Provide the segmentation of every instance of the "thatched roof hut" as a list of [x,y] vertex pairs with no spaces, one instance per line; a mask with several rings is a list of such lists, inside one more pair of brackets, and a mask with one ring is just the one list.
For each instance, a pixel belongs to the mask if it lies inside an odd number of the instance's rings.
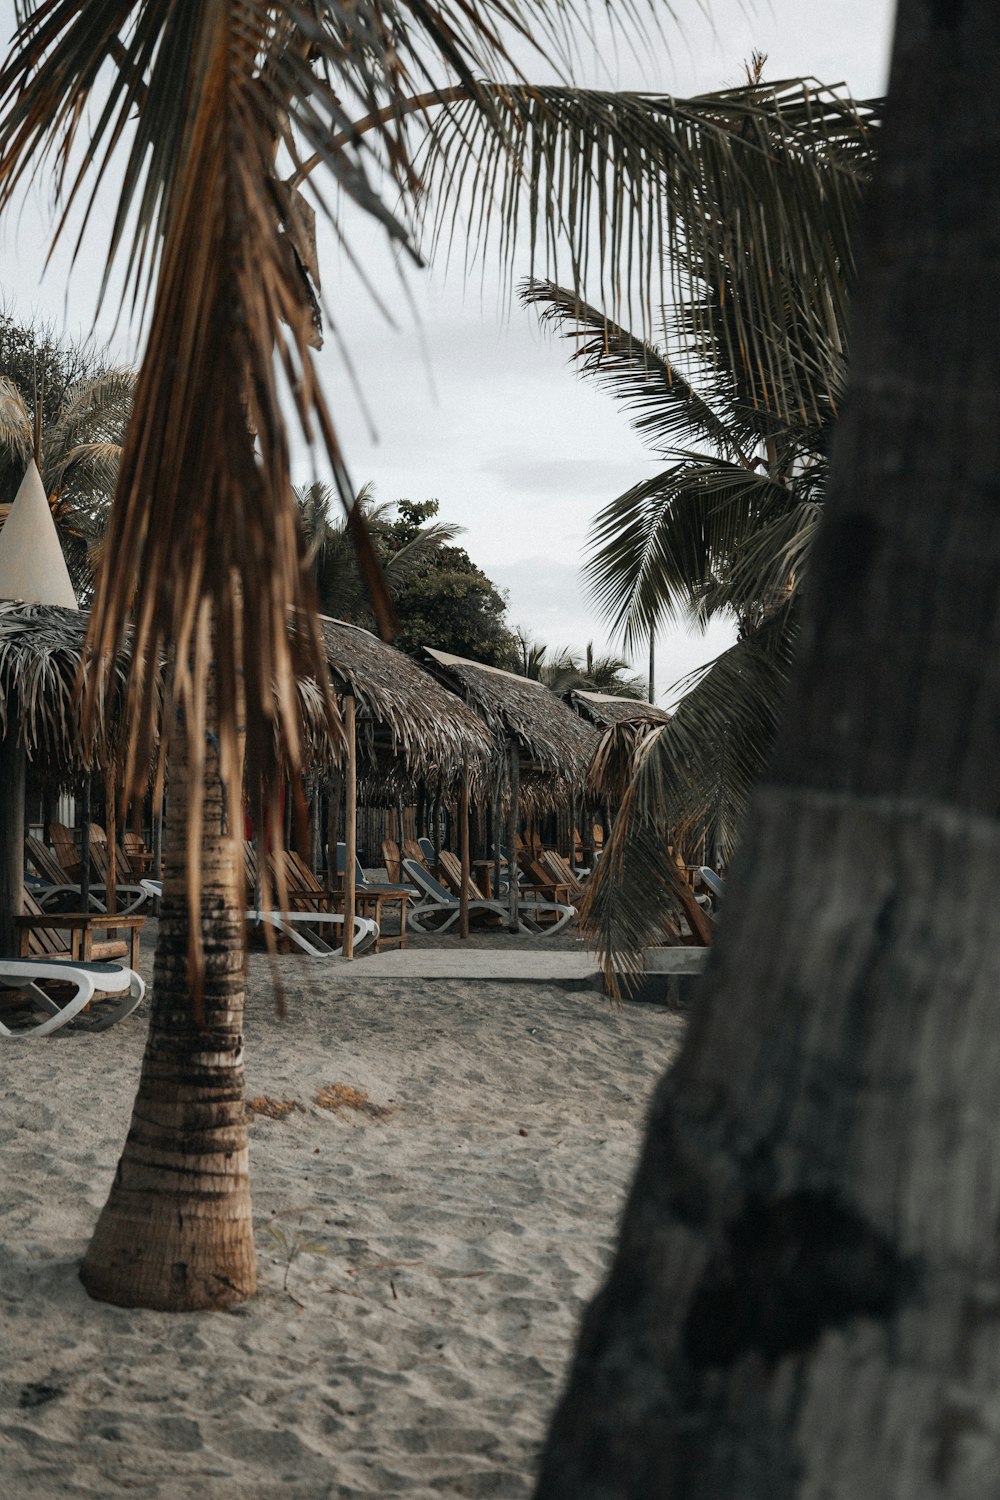
[[339,695],[351,694],[357,702],[359,781],[365,798],[375,803],[409,792],[420,778],[449,789],[456,785],[466,764],[474,780],[486,778],[494,755],[493,741],[479,717],[410,657],[360,627],[322,616],[320,622],[333,684]]
[[[71,608],[0,600],[0,738],[12,733],[22,745],[34,772],[56,782],[69,783],[85,772],[77,689],[88,616]],[[99,705],[100,720],[93,752],[99,766],[108,755],[116,715],[120,706],[127,663],[119,657],[106,681]]]
[[603,731],[626,721],[640,720],[664,723],[671,717],[666,710],[645,701],[626,697],[572,689],[564,695],[566,703],[588,722]]
[[424,651],[434,673],[484,719],[501,751],[513,742],[517,746],[521,780],[520,797],[526,808],[536,811],[567,805],[572,797],[585,791],[589,765],[598,743],[598,733],[542,683],[427,647]]

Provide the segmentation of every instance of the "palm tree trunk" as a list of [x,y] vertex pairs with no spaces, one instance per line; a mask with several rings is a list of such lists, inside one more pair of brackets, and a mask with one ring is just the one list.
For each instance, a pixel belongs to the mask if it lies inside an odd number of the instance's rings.
[[[197,1005],[188,980],[189,912],[187,899],[188,809],[193,792],[184,732],[173,736],[170,755],[170,817],[165,855],[165,882],[154,968],[150,1028],[131,1125],[111,1190],[81,1267],[81,1279],[90,1296],[116,1304],[174,1310],[220,1309],[252,1297],[256,1287],[243,1071],[244,943],[240,830],[228,830],[226,795],[213,748],[206,748],[199,859],[201,871],[200,921],[205,963],[203,997]],[[207,722],[215,720],[214,692],[209,691]]]
[[824,539],[810,575],[811,614],[780,752],[757,802],[683,1056],[657,1092],[611,1275],[586,1316],[572,1374],[548,1440],[537,1500],[779,1500],[993,1496],[1000,1459],[996,1432],[1000,1103],[997,734],[1000,723],[1000,504],[1000,236],[1000,10],[987,0],[901,0],[881,185],[875,199],[865,292],[858,306],[852,393],[837,433]]

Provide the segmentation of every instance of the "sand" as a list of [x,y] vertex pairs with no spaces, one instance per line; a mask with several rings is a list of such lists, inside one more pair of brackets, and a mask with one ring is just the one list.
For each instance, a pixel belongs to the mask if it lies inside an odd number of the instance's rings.
[[145,1008],[109,1032],[6,1043],[3,1100],[4,1188],[0,1210],[0,1491],[1,1500],[126,1496],[163,1500],[331,1500],[352,1497],[527,1497],[547,1420],[561,1386],[582,1307],[599,1285],[634,1162],[650,1090],[679,1045],[683,1018],[659,1006],[632,1004],[616,1010],[598,993],[539,984],[420,980],[338,984],[329,963],[284,958],[289,1016],[277,1020],[264,957],[250,955],[247,1030],[247,1095],[292,1105],[281,1117],[252,1115],[252,1176],[261,1286],[258,1299],[228,1314],[193,1315],[124,1310],[90,1302],[77,1280],[77,1266],[110,1182],[127,1127],[145,1036]]

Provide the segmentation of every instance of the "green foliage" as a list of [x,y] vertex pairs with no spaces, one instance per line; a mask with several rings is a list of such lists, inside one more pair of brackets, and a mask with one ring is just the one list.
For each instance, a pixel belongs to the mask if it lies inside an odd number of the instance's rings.
[[554,650],[539,642],[531,640],[519,629],[516,635],[517,662],[514,670],[525,677],[542,682],[553,691],[560,694],[576,689],[641,700],[645,698],[644,684],[632,674],[628,662],[615,656],[595,657],[593,643],[589,641],[582,655],[568,647]]
[[[439,501],[414,502],[404,498],[393,504],[374,503],[372,486],[365,485],[354,502],[362,508],[401,626],[394,644],[413,655],[426,645],[496,666],[511,667],[515,659],[515,639],[506,626],[506,600],[463,548],[452,545],[460,527],[438,521]],[[370,628],[375,624],[345,521],[327,487],[315,485],[296,491],[300,512],[313,557],[320,607],[324,613]]]
[[82,603],[92,589],[93,568],[105,531],[136,379],[130,370],[115,367],[92,341],[61,341],[45,326],[19,324],[9,312],[0,310],[0,504],[12,503],[36,444],[36,421],[40,423],[40,470],[73,584]]
[[[429,646],[495,666],[510,669],[514,660],[514,639],[506,624],[506,600],[485,573],[474,563],[464,548],[444,542],[428,551],[394,596],[401,628],[396,644],[413,655],[423,646]],[[416,507],[404,500],[400,504],[400,518],[380,540],[390,556],[408,543],[419,516],[429,517],[437,514],[438,501],[430,501]]]

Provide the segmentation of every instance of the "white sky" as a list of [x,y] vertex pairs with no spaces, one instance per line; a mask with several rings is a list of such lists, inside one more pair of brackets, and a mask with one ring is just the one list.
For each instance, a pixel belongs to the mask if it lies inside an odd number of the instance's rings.
[[[510,597],[509,621],[554,646],[616,648],[584,595],[578,570],[589,523],[599,507],[651,472],[652,459],[611,400],[568,371],[566,346],[539,331],[534,314],[516,307],[504,315],[497,276],[491,263],[467,285],[460,267],[406,273],[412,308],[398,292],[391,258],[374,229],[362,224],[353,240],[374,280],[391,296],[396,327],[386,323],[328,240],[321,242],[323,293],[339,321],[377,431],[374,437],[330,342],[319,359],[355,483],[373,480],[379,500],[438,498],[442,517],[466,528],[459,542]],[[576,74],[579,82],[598,87],[647,88],[688,95],[738,84],[754,47],[768,54],[766,76],[773,80],[809,74],[829,84],[845,82],[859,99],[885,89],[894,4],[889,0],[714,0],[704,9],[694,0],[675,0],[680,28],[665,19],[663,44],[640,59],[609,45],[606,27],[597,28],[604,54]],[[0,294],[25,321],[35,313],[76,336],[92,325],[107,228],[97,226],[71,276],[67,248],[42,275],[51,215],[46,192],[39,187],[29,195],[19,216],[0,232]],[[730,642],[721,626],[706,636],[666,631],[657,644],[657,687],[662,701],[669,701],[669,685]],[[5,43],[13,28],[13,0],[0,0],[0,37]],[[122,355],[134,355],[126,329],[113,342]],[[297,480],[311,478],[310,458],[303,452]],[[541,68],[524,65],[529,77],[548,82]],[[110,332],[111,304],[98,332]]]

